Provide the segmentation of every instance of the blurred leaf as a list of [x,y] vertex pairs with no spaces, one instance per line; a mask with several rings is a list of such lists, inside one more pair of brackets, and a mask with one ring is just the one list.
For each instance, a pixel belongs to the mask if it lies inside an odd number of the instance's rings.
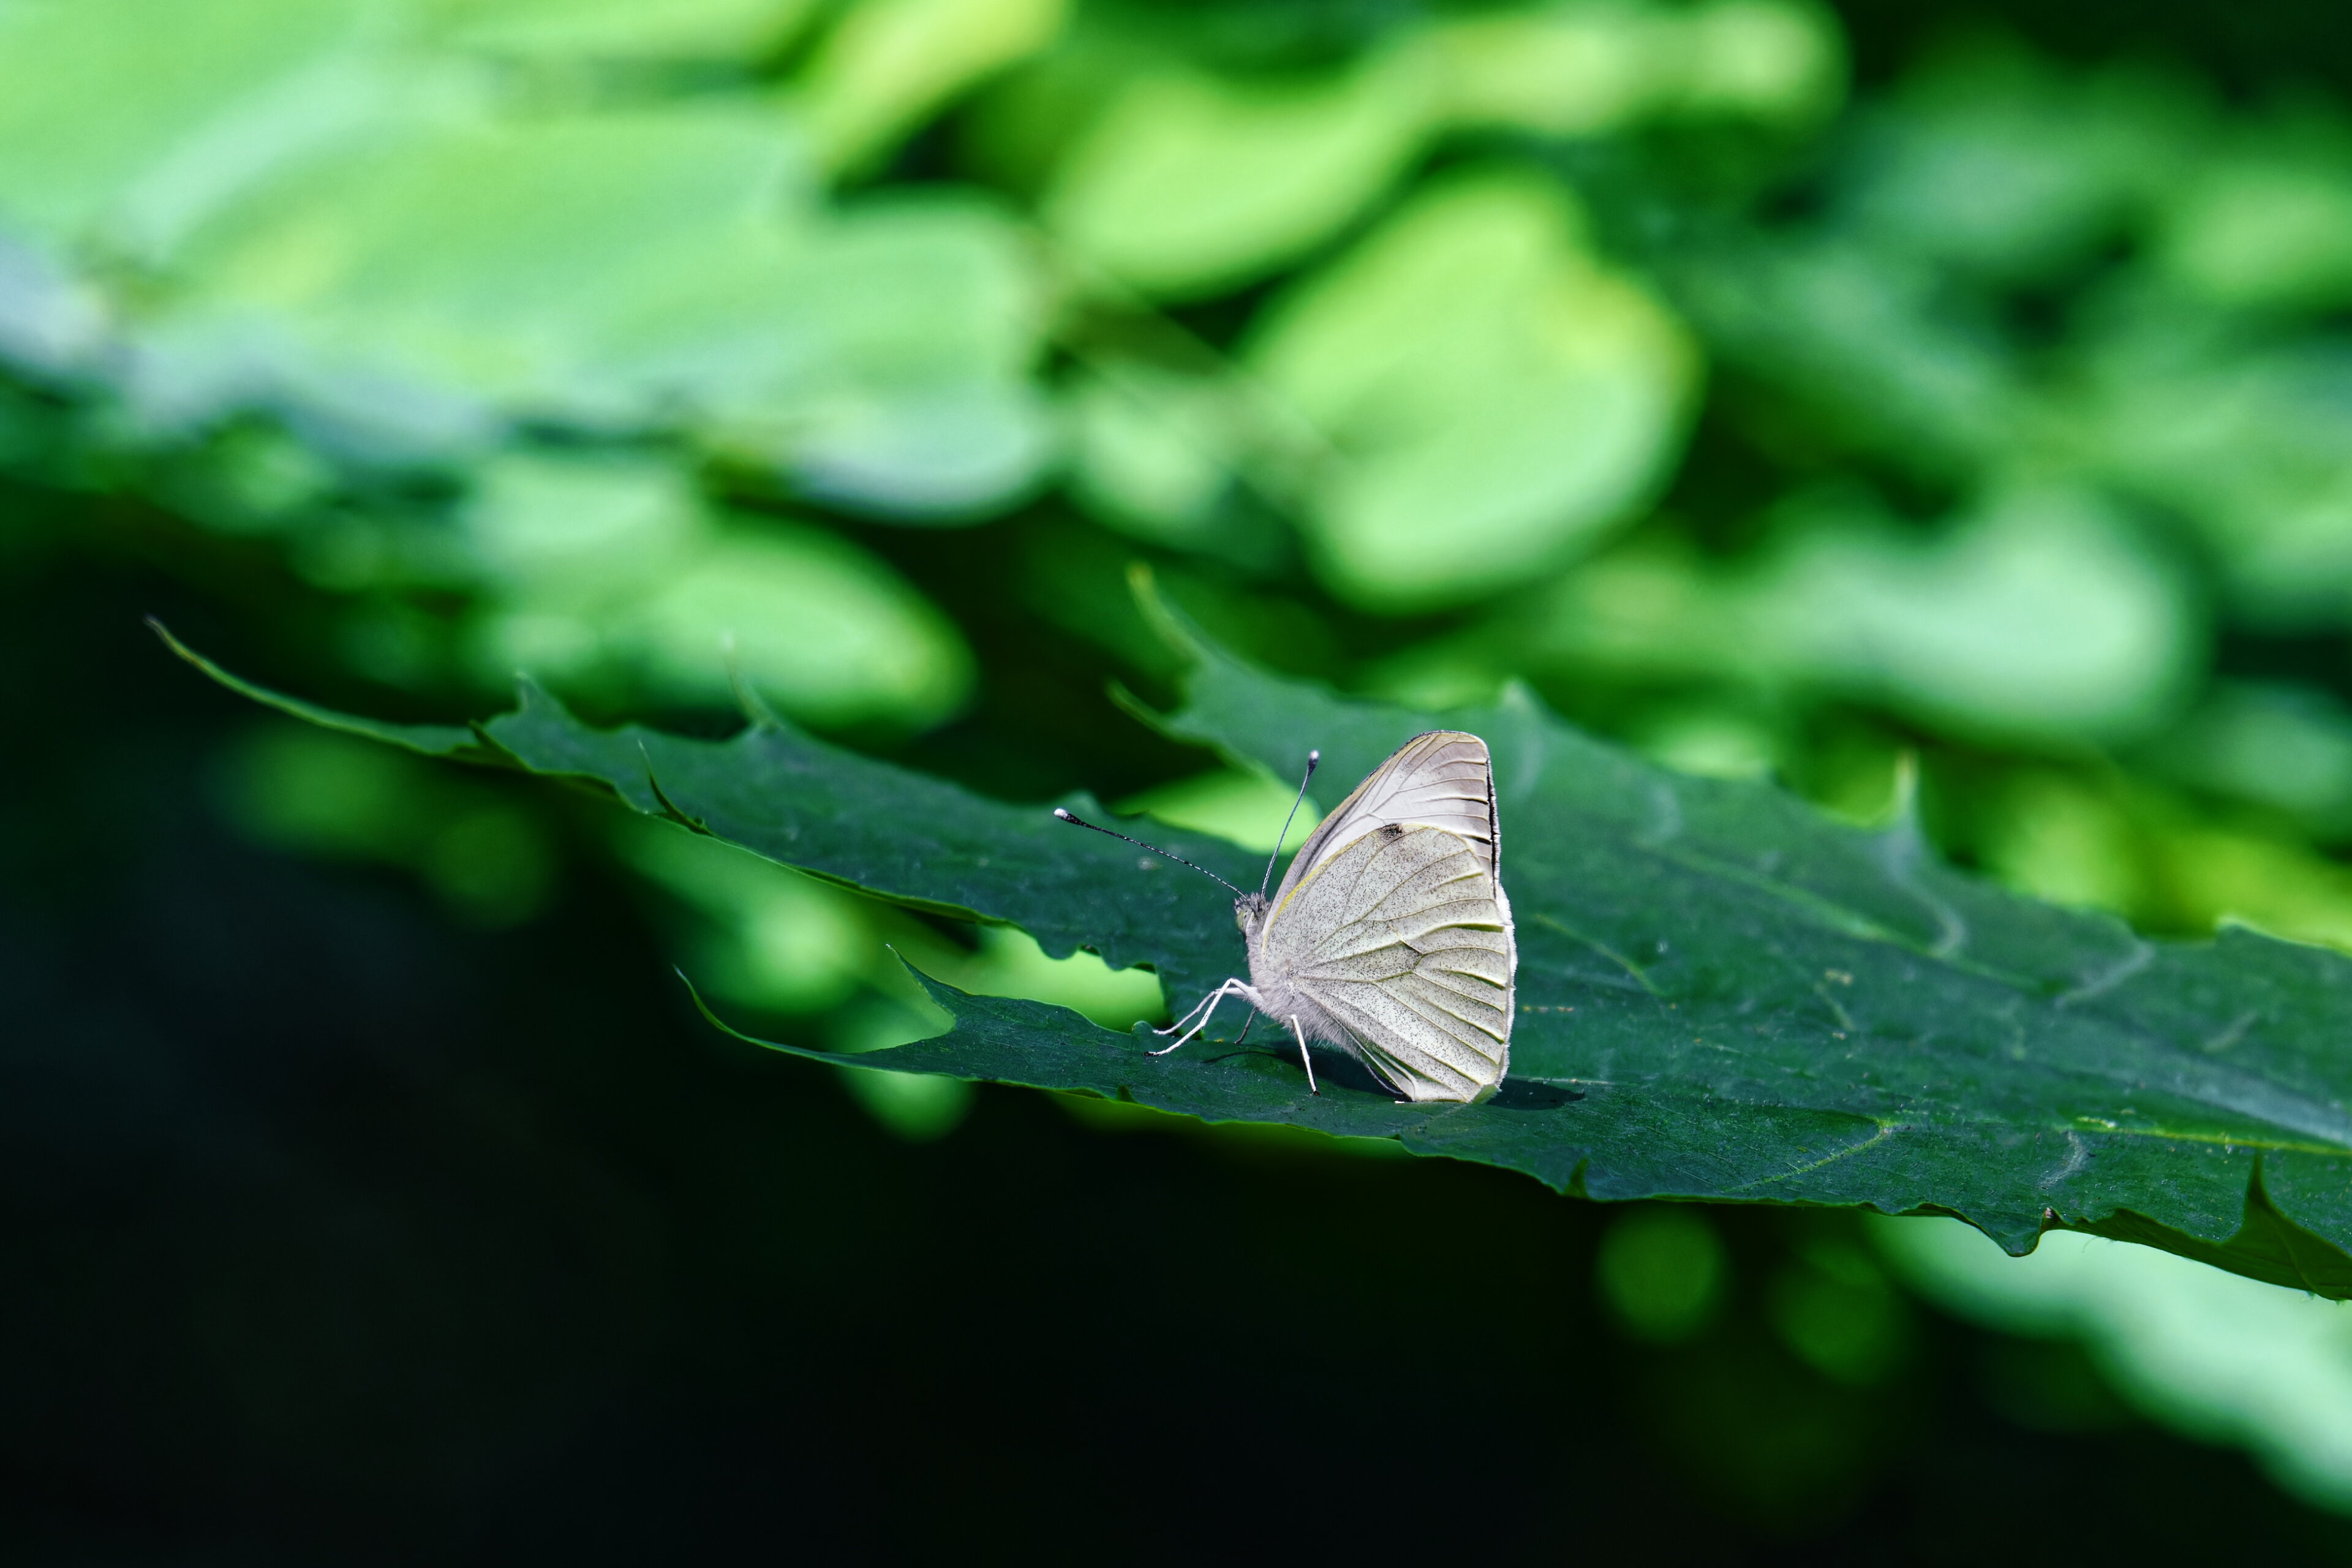
[[1251,362],[1342,450],[1313,506],[1309,533],[1318,571],[1336,595],[1367,608],[1416,611],[1480,597],[1587,548],[1650,500],[1677,456],[1697,376],[1696,353],[1677,322],[1639,286],[1591,256],[1569,194],[1533,172],[1492,168],[1452,176],[1426,190],[1354,249],[1281,298],[1250,345]]
[[[1978,781],[1949,804],[1946,815],[1968,819],[1957,835],[1978,862],[2011,888],[2032,896],[2120,914],[2144,929],[2200,933],[2236,924],[2293,941],[2352,949],[2352,870],[2318,851],[2273,814],[2240,809],[2219,821],[2147,779],[2094,763],[2067,770],[2044,763],[2005,768],[1997,781]],[[2233,702],[2168,735],[2154,756],[2169,761],[2203,741],[2217,749],[2250,742],[2238,725],[2256,726],[2259,744],[2276,745],[2282,791],[2294,782],[2285,774],[2313,737],[2268,733],[2277,713],[2229,712]]]
[[2197,926],[2238,924],[2290,939],[2352,950],[2352,870],[2282,835],[2250,833],[2199,825],[2179,827],[2159,838],[2156,846],[2165,897]]
[[553,877],[553,856],[540,825],[515,807],[412,756],[328,730],[275,723],[252,731],[223,754],[215,770],[216,802],[233,826],[257,844],[334,859],[381,862],[415,869],[460,915],[473,923],[499,927],[526,918],[541,907]]
[[2232,611],[2252,626],[2274,632],[2342,625],[2352,619],[2352,350],[2340,339],[2314,337],[2265,347],[2241,344],[2160,313],[2112,332],[2085,356],[2093,390],[2082,411],[2104,472],[2131,491],[2187,516],[2211,553]]
[[395,86],[378,60],[385,33],[383,7],[358,0],[16,0],[0,8],[0,228],[42,237],[60,252],[94,238],[146,241],[177,231],[194,216],[251,178],[311,155],[373,114]]
[[781,111],[737,103],[426,128],[273,185],[217,217],[174,261],[181,283],[142,334],[133,387],[145,422],[166,428],[202,424],[245,406],[278,408],[314,439],[358,451],[467,458],[517,421],[556,421],[596,431],[685,426],[721,451],[818,493],[893,514],[967,516],[1031,484],[1051,454],[1051,428],[1041,395],[1026,384],[1041,314],[1029,256],[1003,212],[982,199],[943,191],[918,193],[832,215],[814,212]]
[[886,563],[839,536],[771,519],[711,512],[677,464],[648,456],[576,451],[508,451],[478,469],[475,491],[460,514],[465,555],[488,594],[474,619],[471,659],[485,681],[499,685],[526,668],[570,690],[625,691],[660,703],[732,709],[737,681],[785,712],[815,722],[921,729],[952,713],[971,687],[971,658],[956,627]]
[[1843,43],[1832,17],[1810,6],[1761,0],[1721,0],[1716,4],[1673,9],[1612,4],[1572,4],[1493,12],[1439,24],[1432,37],[1444,71],[1448,116],[1465,128],[1507,127],[1551,135],[1587,135],[1613,131],[1647,119],[1725,114],[1802,122],[1833,109],[1843,83]]
[[816,8],[815,0],[665,0],[655,5],[637,0],[424,0],[425,25],[437,40],[494,55],[535,59],[582,60],[728,60],[754,58],[784,44]]
[[2036,282],[2085,262],[2138,223],[2176,182],[2203,128],[2196,98],[2181,82],[2144,70],[2112,69],[2084,77],[2046,65],[2015,45],[1983,41],[1938,58],[1864,116],[1835,188],[1840,216],[1881,242],[2007,282]]
[[1331,77],[1243,82],[1179,72],[1148,74],[1131,81],[1067,152],[1041,205],[1048,223],[1077,254],[1120,282],[1157,298],[1198,298],[1257,279],[1330,237],[1386,190],[1420,153],[1429,124],[1433,85],[1428,60],[1415,50],[1381,53]]
[[1802,1248],[1773,1281],[1767,1300],[1768,1313],[1785,1343],[1803,1360],[1836,1382],[1865,1386],[1885,1381],[1899,1365],[1910,1349],[1912,1326],[1906,1304],[1868,1255],[1850,1243],[1821,1240]]
[[857,0],[835,24],[799,78],[801,106],[821,157],[830,168],[855,170],[868,163],[948,100],[977,80],[1045,46],[1063,26],[1067,0]]
[[639,662],[654,689],[672,700],[728,705],[734,675],[789,712],[830,724],[881,721],[920,729],[951,715],[968,693],[972,677],[971,658],[954,624],[877,559],[832,533],[772,523],[726,532],[683,573],[622,613],[612,633],[623,659]]
[[2142,731],[2168,716],[2193,679],[2201,649],[2196,611],[2184,583],[2094,496],[2059,490],[1999,496],[1927,548],[1888,532],[1829,525],[1795,532],[1753,589],[1761,659],[1779,659],[1800,676],[1914,711],[1962,732],[2109,737]]
[[[100,293],[54,258],[7,236],[5,218],[0,218],[0,355],[37,379],[47,381],[94,371],[111,326],[108,307]],[[27,401],[11,388],[5,414],[0,414],[0,462],[16,465],[51,456],[56,439],[29,439],[34,425],[17,422],[31,411]]]
[[1754,714],[1704,703],[1673,704],[1661,702],[1629,738],[1641,754],[1675,771],[1706,777],[1762,779],[1772,775],[1781,750],[1780,736]]
[[2052,768],[2014,769],[1998,786],[1980,793],[1987,823],[1973,845],[1979,863],[2013,889],[2050,901],[2143,919],[2163,911],[2138,824],[2115,792]]
[[1160,784],[1118,804],[1122,814],[1149,816],[1177,827],[1212,833],[1248,849],[1271,854],[1279,847],[1296,851],[1322,817],[1311,795],[1302,797],[1296,788],[1258,771],[1226,768]]
[[677,299],[748,250],[780,270],[795,153],[781,124],[738,109],[431,128],[269,188],[215,220],[176,261],[185,285],[148,347],[150,398],[202,418],[222,403],[273,396],[295,405],[334,395],[338,385],[413,387],[416,396],[483,404],[486,416],[512,413],[603,423],[646,419],[646,400],[667,393],[657,368],[618,363],[596,352],[614,324]]
[[900,521],[972,522],[1022,498],[1055,456],[1057,432],[1031,370],[1042,346],[1043,290],[1033,250],[1007,211],[979,194],[933,187],[865,200],[802,229],[780,267],[759,263],[721,279],[708,270],[680,277],[681,294],[615,334],[614,351],[665,366],[688,402],[707,407],[708,439],[723,453],[782,469],[802,491]]
[[2140,760],[2171,778],[2196,787],[2279,809],[2315,833],[2334,838],[2352,832],[2352,710],[2337,698],[2316,688],[2233,682],[2219,685],[2198,710],[2140,755]]
[[1225,499],[1247,442],[1230,391],[1213,380],[1142,364],[1113,363],[1079,377],[1070,392],[1074,496],[1089,512],[1130,537],[1180,548],[1216,538],[1216,511]]
[[509,450],[475,469],[474,488],[461,516],[468,553],[491,583],[517,596],[543,601],[593,604],[662,579],[707,529],[700,500],[688,477],[676,464],[634,455]]
[[909,1142],[933,1142],[953,1131],[968,1115],[974,1095],[971,1082],[943,1077],[880,1070],[845,1064],[838,1069],[844,1087],[890,1131]]
[[868,977],[878,945],[866,915],[871,902],[822,879],[800,875],[700,835],[683,833],[641,819],[628,819],[632,830],[620,836],[620,848],[628,864],[708,917],[710,940],[694,943],[695,970],[714,994],[768,1012],[814,1013],[843,1002]]
[[320,453],[273,425],[247,421],[224,427],[200,447],[163,467],[155,480],[157,495],[166,505],[207,528],[228,534],[265,535],[293,531],[332,504],[341,475]]
[[2047,489],[2000,495],[1927,541],[1856,500],[1831,496],[1790,506],[1769,542],[1743,565],[1725,570],[1650,545],[1592,563],[1512,622],[1523,658],[1540,658],[1546,646],[1568,667],[1794,684],[1874,701],[1956,733],[2062,744],[2145,736],[2187,699],[2205,650],[2201,616],[2187,582],[2093,493]]
[[[952,1033],[866,1058],[874,1065],[1076,1089],[1215,1119],[1285,1121],[1507,1166],[1600,1199],[1667,1195],[1958,1212],[2019,1253],[2052,1224],[2102,1230],[2336,1297],[2352,1296],[2352,1120],[2341,1040],[2352,1005],[2352,959],[2231,929],[2205,944],[2152,944],[2113,920],[2031,904],[1935,863],[1907,819],[1878,834],[1843,827],[1766,786],[1665,775],[1568,727],[1517,694],[1490,710],[1454,715],[1494,746],[1522,951],[1511,1081],[1483,1107],[1405,1106],[1338,1079],[1318,1097],[1282,1055],[1198,1049],[1166,1058],[1045,1005],[938,994],[958,1018]],[[483,738],[530,772],[596,782],[641,812],[672,817],[773,858],[901,899],[1020,923],[1052,954],[1087,943],[1116,966],[1150,957],[1179,1004],[1234,967],[1241,954],[1222,892],[1115,841],[761,724],[724,743],[582,727],[527,685],[522,709],[480,726]],[[1360,776],[1428,718],[1272,679],[1197,646],[1188,703],[1168,728],[1255,765],[1286,772],[1318,743],[1336,779]],[[2254,1243],[2242,1230],[2257,1159],[2277,1222]],[[1237,852],[1181,837],[1172,847],[1241,881],[1255,868]]]
[[1763,448],[1801,468],[1819,465],[1822,451],[1860,450],[1937,480],[1960,481],[2018,448],[2040,415],[2012,344],[1979,314],[1956,306],[1935,269],[1901,251],[1834,234],[1801,232],[1730,237],[1664,254],[1660,259],[1675,298],[1719,355],[1774,390],[1774,400],[1735,409]]
[[1685,12],[1664,12],[1671,28],[1664,47],[1681,67],[1675,92],[1664,107],[1682,117],[1724,116],[1802,124],[1824,119],[1838,107],[1845,86],[1846,46],[1837,16],[1825,6],[1797,0],[1719,0]]
[[1602,1295],[1622,1326],[1640,1339],[1665,1344],[1685,1340],[1706,1328],[1719,1311],[1728,1292],[1730,1264],[1721,1240],[1703,1213],[1692,1209],[1650,1206],[1635,1209],[1612,1226],[1604,1235],[1596,1258],[1596,1278]]
[[1283,519],[1298,505],[1309,476],[1330,457],[1328,445],[1284,399],[1246,373],[1214,360],[1183,368],[1113,353],[1093,355],[1065,392],[1071,447],[1068,492],[1092,518],[1122,535],[1167,549],[1215,556],[1255,576],[1282,570],[1295,559],[1295,544]]
[[2233,307],[2298,310],[2325,309],[2352,300],[2352,125],[2335,116],[2255,133],[2178,185],[2158,243],[2157,263],[2169,277],[2220,303]]
[[433,826],[434,793],[447,781],[415,758],[344,735],[301,726],[274,724],[250,732],[219,760],[216,792],[222,811],[243,835],[268,845],[341,858],[404,859]]
[[885,563],[846,541],[818,530],[766,521],[717,529],[624,593],[584,597],[541,591],[485,613],[475,655],[485,677],[529,668],[570,685],[624,689],[657,703],[731,710],[738,683],[794,717],[828,725],[864,724],[913,730],[939,722],[959,709],[973,679],[970,655],[956,626]]
[[1433,30],[1433,41],[1444,70],[1449,118],[1466,127],[1507,126],[1553,135],[1582,135],[1615,130],[1641,117],[1656,99],[1670,91],[1677,64],[1659,46],[1668,23],[1653,10],[1623,5],[1562,5],[1541,9],[1505,10],[1448,21]]

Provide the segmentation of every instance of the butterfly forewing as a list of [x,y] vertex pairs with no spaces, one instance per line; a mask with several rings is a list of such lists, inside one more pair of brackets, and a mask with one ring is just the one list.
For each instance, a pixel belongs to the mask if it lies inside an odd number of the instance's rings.
[[1413,737],[1377,768],[1317,828],[1297,852],[1275,898],[1276,906],[1317,863],[1384,825],[1420,825],[1452,831],[1470,843],[1490,878],[1496,870],[1499,843],[1488,750],[1481,738],[1466,732],[1438,731]]

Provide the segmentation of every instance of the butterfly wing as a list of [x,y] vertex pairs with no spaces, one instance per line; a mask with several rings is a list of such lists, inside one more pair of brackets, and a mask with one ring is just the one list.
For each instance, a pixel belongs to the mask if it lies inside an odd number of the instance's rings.
[[1410,739],[1378,767],[1311,834],[1294,858],[1273,900],[1277,908],[1318,862],[1336,856],[1351,843],[1386,825],[1431,826],[1452,832],[1470,842],[1491,879],[1498,872],[1499,834],[1488,749],[1481,738],[1468,732],[1436,731]]
[[1515,931],[1499,877],[1499,830],[1488,748],[1472,733],[1440,731],[1415,736],[1373,771],[1301,846],[1276,894],[1260,941],[1270,967],[1324,1012],[1350,1046],[1405,1099],[1446,1100],[1480,1099],[1498,1084],[1507,1068],[1516,969]]

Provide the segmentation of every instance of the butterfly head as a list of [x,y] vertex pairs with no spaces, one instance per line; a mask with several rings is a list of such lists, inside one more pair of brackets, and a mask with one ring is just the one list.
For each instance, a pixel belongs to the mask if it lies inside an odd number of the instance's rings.
[[1269,899],[1262,892],[1249,892],[1239,896],[1234,904],[1236,924],[1245,938],[1254,940],[1264,923],[1270,907]]

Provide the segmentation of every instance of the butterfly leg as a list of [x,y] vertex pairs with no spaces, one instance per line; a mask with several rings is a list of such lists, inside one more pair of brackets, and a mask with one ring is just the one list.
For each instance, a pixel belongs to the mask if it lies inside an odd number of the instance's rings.
[[1164,1036],[1186,1031],[1194,1019],[1205,1009],[1213,1006],[1227,991],[1229,987],[1241,984],[1237,979],[1229,981],[1205,996],[1181,1017],[1169,1026],[1155,1029],[1154,1033]]
[[1198,1020],[1170,1046],[1148,1054],[1155,1056],[1169,1054],[1204,1031],[1213,1017],[1216,1005],[1227,995],[1239,994],[1246,996],[1252,994],[1251,988],[1246,983],[1236,978],[1228,980],[1209,995],[1194,1012],[1199,1015]]
[[1310,1089],[1310,1093],[1319,1095],[1308,1054],[1307,1041],[1297,1016],[1293,1015],[1289,1020],[1297,1036],[1301,1054],[1302,1063],[1305,1068]]

